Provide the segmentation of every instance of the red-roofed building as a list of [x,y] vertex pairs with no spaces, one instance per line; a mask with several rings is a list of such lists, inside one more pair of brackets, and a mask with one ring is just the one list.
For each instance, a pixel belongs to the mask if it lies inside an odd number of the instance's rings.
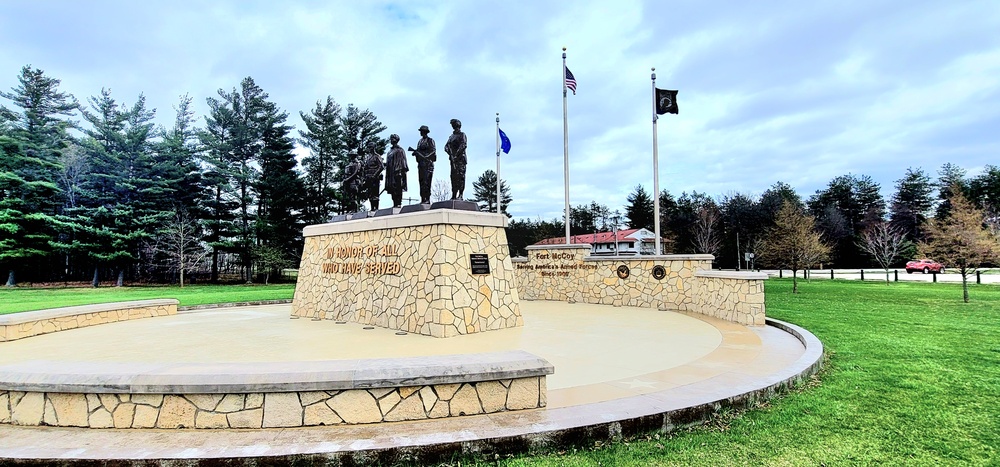
[[[646,228],[617,231],[618,255],[624,255],[653,254],[655,249],[655,234]],[[615,234],[611,232],[597,232],[599,233],[570,236],[570,244],[591,244],[591,255],[615,255]],[[533,245],[558,245],[566,243],[564,236],[544,239]]]

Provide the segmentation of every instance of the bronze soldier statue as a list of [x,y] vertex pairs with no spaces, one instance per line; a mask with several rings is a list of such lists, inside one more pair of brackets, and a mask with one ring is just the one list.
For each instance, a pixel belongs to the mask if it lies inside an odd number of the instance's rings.
[[407,190],[407,179],[408,165],[405,152],[399,144],[400,137],[396,134],[392,134],[389,139],[391,147],[387,155],[386,166],[386,177],[385,190],[391,195],[393,202],[393,207],[400,208],[402,203],[402,193]]
[[343,201],[342,207],[343,213],[345,213],[357,210],[357,203],[360,198],[361,176],[362,167],[356,150],[350,150],[348,155],[349,161],[344,171],[345,177],[342,183]]
[[428,136],[430,130],[426,125],[422,125],[419,129],[421,136],[416,149],[410,147],[407,149],[413,153],[418,165],[418,171],[420,190],[421,204],[430,204],[431,188],[434,166],[436,159],[436,150],[434,140]]
[[363,176],[364,177],[362,191],[364,197],[368,198],[370,205],[370,211],[374,212],[378,210],[379,202],[379,197],[381,193],[380,186],[383,175],[384,166],[381,156],[378,152],[375,142],[369,142],[366,151],[367,154],[362,164]]
[[445,152],[449,155],[449,159],[451,163],[451,178],[452,200],[462,199],[465,185],[467,162],[466,150],[467,146],[467,138],[464,132],[461,131],[461,122],[457,119],[451,119],[450,123],[454,131],[450,136],[445,146]]

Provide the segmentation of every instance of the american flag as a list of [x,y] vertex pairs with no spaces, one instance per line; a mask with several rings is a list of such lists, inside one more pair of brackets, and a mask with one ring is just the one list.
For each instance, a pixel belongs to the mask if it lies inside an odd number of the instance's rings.
[[574,95],[576,94],[576,88],[577,84],[574,76],[568,67],[564,67],[565,73],[565,86],[571,90],[572,90]]

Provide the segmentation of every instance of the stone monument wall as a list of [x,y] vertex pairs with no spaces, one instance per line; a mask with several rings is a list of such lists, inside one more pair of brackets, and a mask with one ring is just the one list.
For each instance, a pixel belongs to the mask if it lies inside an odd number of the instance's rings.
[[520,293],[526,299],[554,300],[623,306],[653,307],[659,309],[698,313],[748,325],[764,325],[765,313],[763,282],[766,278],[766,274],[711,271],[712,255],[615,256],[590,256],[591,246],[584,244],[568,245],[547,245],[528,248],[528,257],[514,259]]
[[506,219],[504,215],[444,209],[435,210],[310,226],[304,230],[305,242],[292,308],[292,317],[350,321],[437,337],[447,337],[524,325],[519,308],[519,297],[505,233]]

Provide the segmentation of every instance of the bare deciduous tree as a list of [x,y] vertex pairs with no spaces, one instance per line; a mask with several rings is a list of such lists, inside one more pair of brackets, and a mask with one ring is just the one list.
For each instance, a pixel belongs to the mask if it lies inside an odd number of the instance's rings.
[[719,234],[718,225],[720,217],[718,210],[712,206],[701,206],[696,213],[697,215],[693,229],[694,237],[693,241],[695,248],[698,253],[704,253],[716,255],[721,247],[721,240]]
[[805,214],[797,205],[784,201],[775,219],[775,226],[770,229],[760,245],[760,251],[761,259],[772,266],[791,269],[793,274],[793,293],[797,293],[797,279],[796,272],[824,260],[829,254],[830,248],[822,240],[820,234],[816,232],[814,218]]
[[431,200],[435,202],[440,201],[445,201],[451,199],[451,192],[450,183],[447,181],[442,179],[438,179],[433,182],[431,194]]
[[81,148],[77,145],[73,144],[60,155],[59,161],[62,167],[59,173],[59,179],[60,185],[66,198],[65,202],[67,207],[71,209],[77,207],[78,196],[82,190],[83,179],[89,170],[89,164],[87,156]]
[[204,247],[199,238],[200,227],[195,219],[183,211],[175,210],[172,219],[159,231],[151,246],[154,256],[161,259],[161,265],[171,272],[179,273],[180,287],[184,286],[186,272],[199,267],[206,257],[208,252]]
[[900,228],[893,227],[890,223],[882,221],[874,224],[864,233],[858,246],[875,260],[885,271],[886,284],[890,284],[889,269],[892,263],[902,255],[909,247],[909,243],[904,232]]
[[937,260],[948,267],[957,269],[962,277],[964,303],[969,301],[967,279],[981,264],[997,259],[1000,254],[1000,246],[997,239],[986,226],[984,214],[965,198],[960,189],[953,186],[949,200],[951,209],[948,217],[931,221],[927,230],[927,242],[919,245],[921,255]]

